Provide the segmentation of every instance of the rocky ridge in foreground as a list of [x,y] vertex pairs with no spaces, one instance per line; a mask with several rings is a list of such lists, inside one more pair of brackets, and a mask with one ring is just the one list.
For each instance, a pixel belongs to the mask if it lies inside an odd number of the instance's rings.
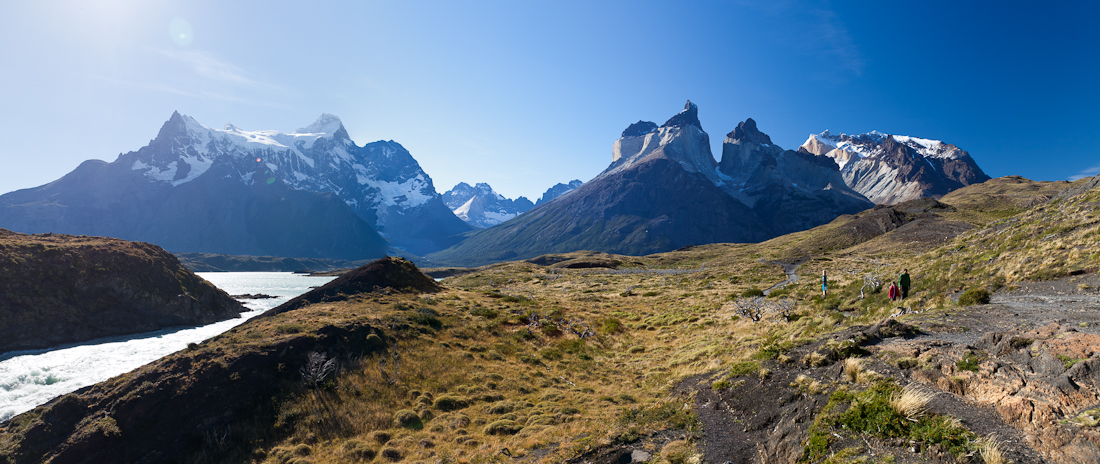
[[108,336],[145,332],[173,326],[200,325],[237,317],[244,308],[227,294],[185,268],[173,255],[154,245],[108,238],[51,234],[27,235],[0,229],[0,299],[0,352],[47,347]]

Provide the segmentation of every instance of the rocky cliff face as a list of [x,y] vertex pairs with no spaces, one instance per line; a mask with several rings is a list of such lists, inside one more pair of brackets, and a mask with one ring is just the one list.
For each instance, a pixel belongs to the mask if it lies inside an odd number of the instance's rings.
[[749,118],[727,134],[723,144],[722,159],[718,167],[728,191],[736,198],[752,208],[773,234],[780,235],[808,229],[826,223],[843,214],[852,214],[874,206],[867,199],[847,186],[836,163],[829,159],[781,148],[773,144],[769,136],[759,130],[755,121]]
[[839,165],[846,184],[877,204],[892,204],[923,197],[938,198],[961,187],[990,180],[988,176],[981,170],[967,152],[954,145],[935,140],[886,134],[875,131],[857,135],[835,134],[825,131],[820,134],[812,134],[798,150],[805,153],[830,158]]
[[566,195],[538,206],[508,223],[470,234],[459,245],[427,257],[444,263],[482,264],[495,261],[528,258],[548,253],[589,250],[635,255],[671,250],[689,245],[718,242],[754,242],[772,237],[769,229],[750,208],[726,192],[710,149],[709,138],[699,123],[697,105],[687,102],[685,109],[660,126],[644,122],[633,124],[613,147],[613,162],[605,171]]
[[875,205],[846,185],[837,164],[830,159],[780,148],[750,118],[740,124],[725,138],[721,163],[711,153],[709,136],[702,128],[698,106],[688,101],[683,110],[661,125],[641,120],[630,125],[612,147],[612,163],[600,174],[554,202],[540,204],[519,219],[479,233],[468,235],[461,244],[428,257],[450,263],[482,264],[496,260],[528,258],[542,254],[586,249],[618,254],[642,254],[672,250],[683,246],[719,242],[754,242],[828,223],[837,217],[871,208]]
[[577,179],[575,179],[567,183],[558,183],[551,187],[536,201],[535,206],[543,204],[568,193],[580,187],[584,183]]
[[172,326],[200,325],[237,317],[243,309],[237,301],[182,266],[174,256],[154,245],[108,238],[49,234],[27,236],[0,228],[0,352],[47,347],[101,337],[150,331]]
[[463,182],[441,195],[443,201],[457,217],[473,227],[482,228],[494,226],[511,219],[534,207],[530,200],[522,196],[514,200],[508,199],[494,191],[491,186],[486,183],[478,183],[473,187]]

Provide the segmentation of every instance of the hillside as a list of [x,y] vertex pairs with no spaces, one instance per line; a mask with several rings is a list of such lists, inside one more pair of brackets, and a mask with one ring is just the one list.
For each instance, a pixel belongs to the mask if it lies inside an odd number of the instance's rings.
[[229,296],[182,266],[176,258],[155,245],[108,238],[50,234],[28,235],[0,229],[0,314],[0,352],[45,347],[108,336],[150,331],[166,327],[206,324],[238,316],[244,308]]
[[[333,462],[760,462],[1046,462],[1096,462],[1099,439],[1093,408],[1100,397],[1100,319],[1087,308],[1100,303],[1096,208],[1100,203],[1097,177],[1067,185],[1004,178],[962,189],[957,197],[911,202],[861,213],[812,230],[757,244],[710,244],[642,257],[588,252],[557,253],[474,269],[434,284],[401,259],[375,263],[202,344],[13,418],[0,430],[0,455],[12,462]],[[892,303],[881,288],[906,266],[914,280],[910,299]],[[920,221],[942,225],[921,245]],[[821,297],[820,271],[830,273],[829,294]]]

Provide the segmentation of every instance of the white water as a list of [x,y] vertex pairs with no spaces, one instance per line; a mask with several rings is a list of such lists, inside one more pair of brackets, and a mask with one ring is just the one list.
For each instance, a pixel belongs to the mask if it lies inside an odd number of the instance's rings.
[[242,313],[241,317],[198,327],[175,328],[133,335],[103,338],[72,345],[65,345],[48,349],[11,352],[0,356],[0,422],[49,401],[54,398],[134,369],[186,347],[189,343],[202,341],[222,333],[257,315],[309,290],[310,286],[319,286],[331,281],[334,277],[313,277],[288,273],[258,272],[199,273],[199,275],[231,295],[248,294],[265,294],[278,297],[274,299],[245,300],[244,304],[250,311]]

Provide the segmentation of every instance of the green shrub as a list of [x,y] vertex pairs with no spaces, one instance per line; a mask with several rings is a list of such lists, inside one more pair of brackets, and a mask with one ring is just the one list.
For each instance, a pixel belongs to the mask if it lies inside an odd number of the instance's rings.
[[495,435],[512,435],[517,433],[524,427],[511,420],[503,419],[492,422],[483,429],[484,434]]
[[435,399],[434,406],[437,409],[444,411],[451,411],[465,408],[470,404],[467,398],[450,395],[442,395]]
[[487,307],[479,307],[481,306],[473,308],[470,312],[470,314],[476,316],[484,317],[487,319],[492,319],[496,318],[499,314],[497,311]]
[[933,415],[910,419],[898,413],[890,403],[891,396],[902,390],[890,380],[872,384],[866,391],[853,392],[841,387],[831,395],[828,403],[817,416],[810,428],[801,462],[820,462],[828,456],[830,443],[837,430],[868,434],[883,438],[899,438],[904,440],[940,446],[958,458],[965,458],[976,453],[979,442],[974,434],[942,416]]
[[760,363],[756,361],[747,361],[733,364],[730,368],[727,378],[742,376],[756,375],[760,369]]
[[755,287],[750,288],[745,290],[741,293],[741,297],[747,298],[751,298],[764,296],[763,290]]
[[346,456],[358,460],[368,461],[373,460],[376,456],[376,451],[368,444],[359,440],[353,439],[346,442],[343,447]]
[[550,360],[559,360],[563,358],[561,351],[556,348],[546,348],[541,351],[540,355],[543,359]]
[[420,416],[414,411],[406,409],[397,411],[394,415],[394,424],[400,427],[412,429],[418,429],[422,428],[422,422]]
[[600,333],[607,335],[623,332],[626,328],[619,319],[610,317],[608,318],[604,318],[601,322],[599,328]]
[[979,365],[983,358],[982,356],[976,353],[970,352],[964,357],[956,362],[956,366],[960,369],[975,372],[979,372]]
[[433,315],[427,314],[419,313],[410,317],[409,320],[414,323],[431,327],[433,329],[438,330],[442,328],[444,324],[438,318]]
[[958,303],[962,306],[969,306],[977,304],[989,304],[991,297],[989,291],[983,288],[972,288],[974,289],[969,289],[960,295]]
[[1078,362],[1084,359],[1079,358],[1073,358],[1069,356],[1062,354],[1058,354],[1057,357],[1062,362],[1065,369],[1069,369]]

